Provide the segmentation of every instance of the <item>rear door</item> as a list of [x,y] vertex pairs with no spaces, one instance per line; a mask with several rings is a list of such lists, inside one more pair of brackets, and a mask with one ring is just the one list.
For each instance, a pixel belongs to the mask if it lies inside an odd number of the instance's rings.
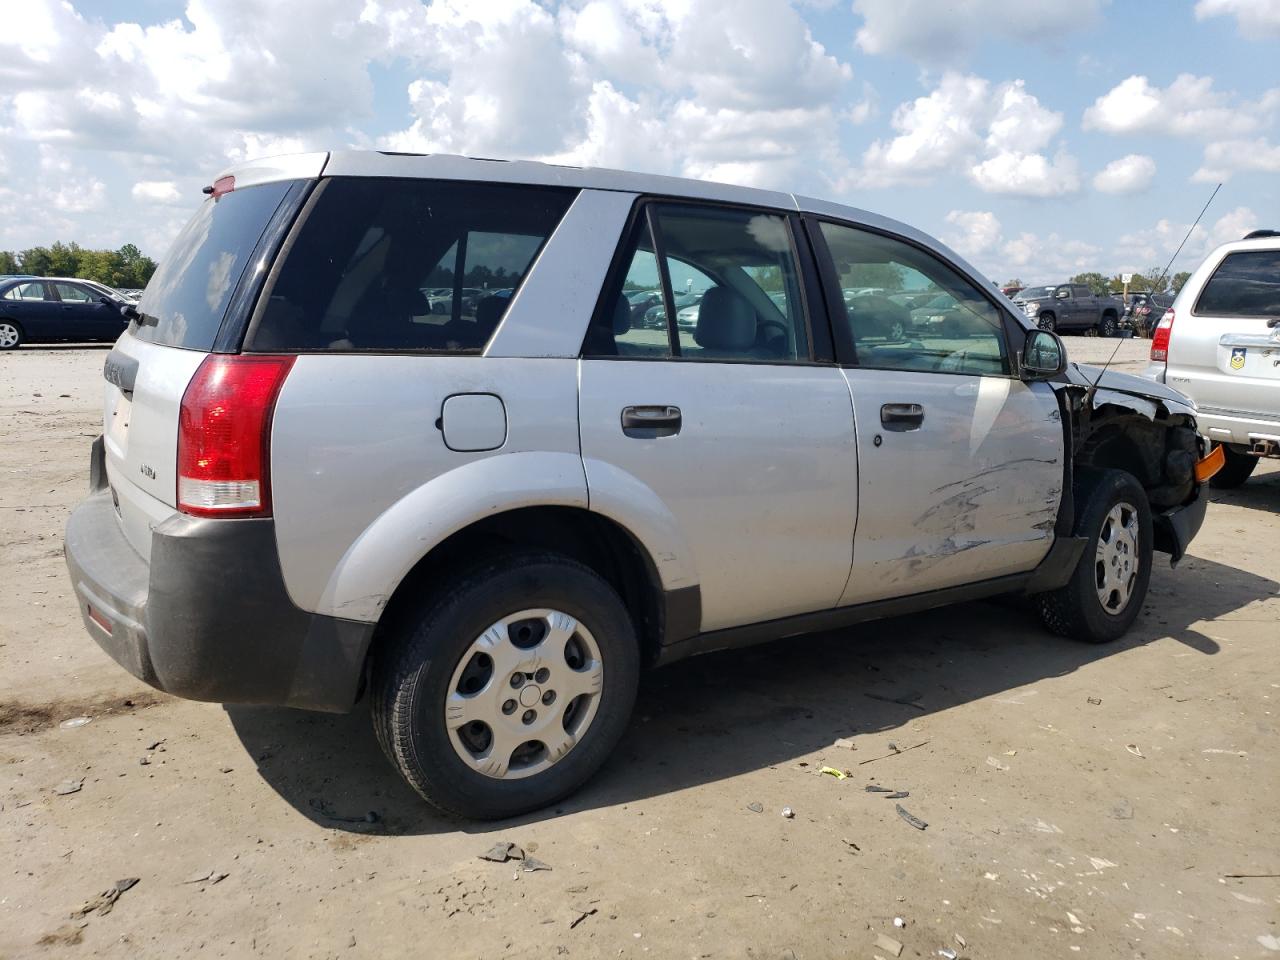
[[126,537],[143,557],[149,556],[151,526],[173,513],[176,503],[177,436],[180,404],[187,386],[205,356],[216,349],[225,318],[248,310],[263,271],[255,268],[265,256],[264,245],[281,233],[301,201],[303,186],[295,181],[282,181],[233,190],[206,199],[166,254],[138,306],[140,317],[117,342],[105,363],[104,435],[108,478]]
[[[792,219],[773,211],[673,203],[643,207],[584,343],[580,385],[581,446],[593,510],[613,496],[675,524],[688,543],[701,588],[702,629],[706,631],[829,608],[838,602],[850,569],[857,490],[857,467],[850,393],[840,371],[830,362],[819,362],[808,320],[816,290],[806,299],[803,264]],[[633,324],[624,291],[656,288],[664,292],[666,328]],[[701,295],[696,318],[678,322],[672,291]],[[819,339],[827,324],[820,314]]]
[[20,323],[28,339],[51,339],[63,336],[60,332],[61,313],[54,294],[49,284],[42,280],[33,280],[17,284],[5,293],[5,313],[10,315]]
[[1280,250],[1239,250],[1227,253],[1216,266],[1185,316],[1176,315],[1169,349],[1167,382],[1191,396],[1205,412],[1254,419],[1280,419]]
[[932,290],[952,296],[968,321],[903,340],[891,336],[892,316],[871,300],[833,318],[837,354],[851,389],[856,421],[859,505],[852,570],[840,605],[904,596],[1029,571],[1047,554],[1061,496],[1063,469],[1063,436],[1057,401],[1048,383],[1024,383],[1014,376],[1008,334],[1020,330],[981,283],[971,279],[927,249],[903,238],[853,225],[824,220],[810,224],[822,258],[829,299],[841,287],[875,283],[894,291]]

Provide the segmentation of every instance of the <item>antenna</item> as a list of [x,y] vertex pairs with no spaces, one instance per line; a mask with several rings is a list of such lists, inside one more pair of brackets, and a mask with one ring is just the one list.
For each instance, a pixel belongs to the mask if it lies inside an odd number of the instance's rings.
[[[1168,263],[1159,277],[1152,285],[1151,296],[1155,295],[1187,241],[1221,188],[1223,183],[1219,182],[1197,217],[1189,229]],[[1086,393],[1086,406],[1090,406],[1103,376],[1113,361],[1124,341],[1120,338],[1112,354],[1100,371],[1097,377]]]

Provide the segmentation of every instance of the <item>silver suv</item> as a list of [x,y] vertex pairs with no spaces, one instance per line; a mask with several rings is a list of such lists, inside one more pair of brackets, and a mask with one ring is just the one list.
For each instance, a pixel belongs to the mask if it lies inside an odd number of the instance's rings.
[[1261,457],[1280,457],[1280,232],[1261,230],[1215,249],[1191,276],[1153,333],[1150,365],[1143,373],[1149,379],[1174,386],[1196,402],[1202,431],[1223,451],[1226,463],[1213,479],[1214,487],[1237,487],[1249,478]]
[[[147,287],[135,319],[105,361],[104,435],[93,446],[90,495],[69,518],[65,551],[87,630],[125,669],[158,688],[193,699],[346,711],[367,695],[380,744],[410,784],[437,807],[472,817],[501,817],[543,806],[576,789],[606,760],[626,727],[641,669],[692,655],[995,594],[1032,593],[1050,628],[1088,642],[1117,639],[1140,613],[1155,549],[1179,558],[1202,522],[1207,465],[1191,407],[1169,388],[1068,365],[1061,340],[1031,326],[969,265],[921,232],[873,214],[788,194],[618,172],[448,157],[335,151],[249,163],[220,176]],[[966,321],[902,335],[905,296],[949,296]],[[701,293],[696,321],[677,323],[677,291]],[[663,304],[660,324],[631,308],[641,290]]]

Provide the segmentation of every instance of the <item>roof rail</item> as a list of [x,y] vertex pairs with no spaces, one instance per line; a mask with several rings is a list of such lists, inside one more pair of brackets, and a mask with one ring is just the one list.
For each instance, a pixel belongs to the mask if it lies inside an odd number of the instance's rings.
[[1247,234],[1241,239],[1248,240],[1263,238],[1280,237],[1280,231],[1269,229],[1258,229]]

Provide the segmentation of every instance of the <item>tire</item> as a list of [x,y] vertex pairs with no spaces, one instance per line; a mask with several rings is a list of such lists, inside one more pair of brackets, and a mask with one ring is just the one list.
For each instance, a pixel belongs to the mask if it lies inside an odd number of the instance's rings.
[[0,351],[9,350],[15,350],[23,344],[24,336],[21,326],[15,320],[0,319]]
[[1056,319],[1054,315],[1050,313],[1044,313],[1039,315],[1037,322],[1039,329],[1053,333],[1056,329]]
[[1215,444],[1221,446],[1225,455],[1225,461],[1221,470],[1210,479],[1210,487],[1217,489],[1234,489],[1245,483],[1252,474],[1257,465],[1259,458],[1251,455],[1237,452],[1228,445]]
[[1117,330],[1117,319],[1115,315],[1109,313],[1102,316],[1098,329],[1099,336],[1106,337],[1115,337]]
[[[412,787],[431,805],[447,813],[474,819],[502,819],[542,808],[574,792],[602,766],[624,733],[634,704],[640,667],[639,645],[631,618],[614,588],[586,566],[553,553],[501,555],[441,585],[434,595],[394,623],[373,663],[371,693],[374,728],[384,752]],[[519,618],[505,630],[492,629],[522,613],[545,615]],[[536,647],[517,647],[518,636],[531,637]],[[495,744],[521,744],[496,756]],[[526,748],[540,734],[546,737],[533,752]],[[477,733],[477,720],[463,720],[464,713],[485,719]],[[571,661],[576,658],[589,666],[575,672]],[[589,664],[596,663],[603,677],[595,679]],[[553,757],[548,745],[554,741],[561,752]],[[559,698],[555,685],[571,685]]]
[[[1136,478],[1124,471],[1109,470],[1083,472],[1076,486],[1076,535],[1089,537],[1081,558],[1067,585],[1038,596],[1041,617],[1047,628],[1060,635],[1085,642],[1102,643],[1116,640],[1128,630],[1142,609],[1150,578],[1153,542],[1152,521],[1146,494]],[[1100,569],[1112,571],[1111,579],[1098,584]],[[1112,588],[1107,605],[1099,594]],[[1124,563],[1137,565],[1125,577]],[[1129,540],[1128,531],[1136,532],[1136,546]]]
[[889,337],[891,341],[897,342],[905,340],[906,326],[902,320],[896,320],[891,323],[889,333]]

